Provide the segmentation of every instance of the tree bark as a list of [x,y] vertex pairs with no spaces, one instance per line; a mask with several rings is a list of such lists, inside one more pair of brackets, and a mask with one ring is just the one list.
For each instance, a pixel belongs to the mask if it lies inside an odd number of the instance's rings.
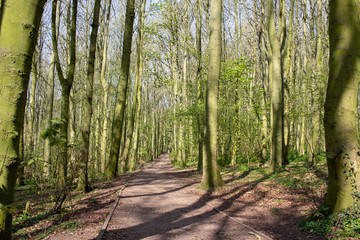
[[131,47],[133,31],[134,14],[134,8],[135,0],[127,0],[126,12],[125,27],[123,43],[123,49],[121,67],[120,72],[120,76],[117,89],[117,93],[112,133],[111,140],[110,156],[105,175],[108,180],[116,178],[118,167],[118,162],[120,150],[121,134],[123,129],[124,116],[128,82],[130,65]]
[[17,170],[21,160],[20,145],[20,139],[23,128],[26,97],[33,53],[37,42],[37,37],[44,5],[46,1],[42,0],[29,1],[23,0],[12,1],[8,1],[2,7],[2,16],[0,30],[0,84],[2,88],[0,95],[0,136],[1,140],[0,149],[0,164],[1,168],[0,175],[0,239],[11,239],[12,213],[13,213],[14,191],[17,175]]
[[[45,129],[49,129],[51,125],[51,121],[53,117],[53,112],[54,90],[54,81],[55,77],[54,73],[55,69],[55,55],[54,48],[53,46],[50,59],[50,63],[48,75],[47,96],[46,100],[47,102],[46,106]],[[50,177],[52,163],[51,160],[51,149],[49,137],[44,140],[44,154],[45,174]],[[61,1],[57,1],[55,13],[56,14],[51,17],[55,17],[55,27],[54,25],[55,31],[55,36],[57,42],[58,36],[59,25],[60,19],[60,7]],[[54,34],[54,32],[51,33]]]
[[283,81],[281,67],[281,60],[280,43],[278,38],[277,38],[275,25],[274,12],[273,0],[267,0],[267,16],[268,36],[270,44],[271,50],[271,76],[272,80],[270,85],[272,112],[272,147],[271,170],[275,171],[282,166],[283,158]]
[[202,180],[202,186],[211,189],[220,187],[224,184],[220,175],[217,162],[217,138],[218,130],[217,126],[218,122],[218,93],[220,73],[221,63],[221,26],[222,0],[211,0],[210,5],[210,28],[209,51],[209,68],[207,85],[206,90],[206,117],[205,124],[204,147],[203,173]]
[[198,112],[197,113],[197,132],[198,130],[197,136],[198,142],[197,140],[198,148],[198,164],[197,169],[198,171],[202,170],[203,156],[203,116],[202,112],[199,107],[201,102],[202,97],[201,96],[202,62],[202,40],[201,42],[202,34],[202,0],[197,0],[197,6],[196,29],[196,45],[197,61],[196,84],[196,108]]
[[102,126],[102,130],[100,148],[101,148],[100,152],[101,162],[101,172],[105,173],[105,171],[107,151],[108,128],[108,124],[109,114],[108,105],[109,85],[108,81],[106,78],[106,70],[108,51],[108,29],[109,27],[111,10],[112,0],[108,0],[107,2],[107,6],[106,21],[104,31],[104,42],[101,71],[100,76],[104,95],[103,96],[103,118],[104,118]]
[[[60,130],[60,137],[62,141],[59,159],[60,161],[60,182],[61,186],[64,190],[64,196],[60,198],[65,199],[66,193],[65,189],[67,186],[67,179],[68,157],[68,140],[69,118],[69,113],[70,95],[73,82],[75,74],[76,54],[76,30],[77,10],[78,0],[73,0],[71,7],[72,11],[71,18],[69,14],[68,19],[71,19],[71,27],[69,27],[69,55],[68,70],[68,74],[67,78],[65,78],[62,70],[58,53],[58,46],[56,34],[56,17],[53,16],[57,14],[56,13],[57,0],[53,0],[52,23],[52,42],[54,51],[55,61],[56,68],[60,82],[62,90],[61,107],[61,118],[62,122]],[[61,202],[59,206],[55,206],[56,210],[61,209]]]
[[95,0],[94,8],[93,12],[94,12],[92,25],[92,30],[90,36],[90,40],[89,53],[87,73],[86,80],[86,94],[84,104],[84,111],[81,125],[81,136],[83,145],[81,151],[81,160],[82,164],[80,176],[77,188],[77,190],[87,192],[91,189],[90,188],[88,178],[88,164],[90,157],[90,139],[91,123],[93,116],[93,108],[92,104],[93,100],[93,87],[95,67],[96,49],[99,21],[99,15],[101,4],[101,0]]
[[137,163],[136,158],[138,146],[138,138],[140,127],[140,119],[141,101],[142,89],[142,85],[143,63],[144,65],[143,56],[143,50],[144,28],[144,18],[145,14],[146,0],[141,0],[141,8],[139,12],[139,20],[138,27],[139,25],[137,44],[137,50],[138,48],[137,57],[137,63],[136,68],[135,83],[137,82],[135,90],[134,101],[133,99],[134,107],[133,113],[134,123],[131,141],[130,144],[130,152],[128,157],[130,164],[130,170],[135,170],[136,164]]
[[329,7],[330,11],[329,18],[329,31],[330,47],[329,74],[327,92],[325,106],[325,113],[324,120],[328,170],[328,186],[324,206],[329,208],[330,213],[334,213],[353,205],[355,199],[352,197],[352,193],[359,192],[360,188],[359,171],[359,145],[357,137],[356,124],[357,98],[360,75],[360,51],[359,47],[360,31],[359,27],[360,23],[359,16],[360,9],[358,0],[348,0],[344,1],[336,0],[329,0]]

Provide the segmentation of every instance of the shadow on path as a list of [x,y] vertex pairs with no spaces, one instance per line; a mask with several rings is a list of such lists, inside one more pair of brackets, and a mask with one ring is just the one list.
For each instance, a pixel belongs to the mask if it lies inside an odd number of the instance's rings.
[[[110,224],[111,226],[105,234],[104,239],[130,239],[134,240],[141,239],[243,239],[258,239],[249,233],[252,230],[246,228],[235,222],[229,222],[227,217],[210,207],[206,204],[206,200],[211,198],[212,192],[208,191],[199,198],[197,198],[184,189],[193,184],[188,184],[183,186],[171,175],[167,174],[167,170],[171,167],[167,160],[167,156],[163,155],[159,162],[151,165],[142,172],[136,175],[133,180],[129,183],[128,188],[124,190],[124,194]],[[236,193],[227,201],[223,203],[217,208],[222,211],[228,209],[237,198],[245,193],[250,188],[267,179],[269,176],[260,179],[247,184],[247,187]],[[252,204],[256,204],[255,200]]]

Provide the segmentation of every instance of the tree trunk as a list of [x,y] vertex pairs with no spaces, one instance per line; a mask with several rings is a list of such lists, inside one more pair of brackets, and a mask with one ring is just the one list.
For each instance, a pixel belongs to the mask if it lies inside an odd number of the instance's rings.
[[268,34],[271,50],[272,79],[270,87],[271,96],[272,112],[272,147],[271,170],[275,171],[282,166],[283,158],[283,83],[281,67],[281,56],[279,39],[277,38],[275,25],[274,12],[273,0],[267,0],[267,18]]
[[93,116],[93,108],[92,104],[93,100],[93,87],[95,66],[96,48],[96,44],[98,32],[99,20],[99,15],[101,4],[101,0],[95,0],[94,8],[94,12],[92,25],[92,29],[90,37],[89,56],[88,61],[86,81],[86,98],[84,102],[84,111],[81,125],[81,139],[83,145],[81,151],[81,161],[82,163],[80,176],[77,188],[77,190],[87,192],[91,189],[90,188],[88,178],[88,163],[91,155],[90,148],[90,139],[91,123]]
[[218,118],[217,116],[218,112],[218,93],[220,73],[221,61],[221,24],[222,0],[211,0],[210,5],[210,28],[209,51],[209,69],[206,93],[206,117],[205,124],[204,147],[203,173],[202,180],[203,187],[213,189],[221,186],[224,184],[220,175],[217,162],[217,138],[218,128],[217,130]]
[[27,127],[27,138],[26,149],[29,153],[33,153],[34,151],[34,139],[35,119],[35,114],[34,116],[35,108],[35,95],[36,87],[38,79],[37,58],[37,48],[35,48],[34,55],[33,55],[31,80],[30,89],[30,95],[28,107],[29,107],[29,111]]
[[197,94],[196,99],[197,119],[197,130],[198,158],[198,164],[197,169],[198,171],[202,170],[203,156],[203,115],[201,110],[200,112],[199,106],[201,102],[201,84],[202,74],[201,76],[202,68],[202,44],[201,40],[202,34],[202,0],[197,0],[197,6],[196,29],[196,43],[197,61],[196,84],[196,88]]
[[134,12],[134,8],[135,0],[127,0],[126,12],[125,27],[123,43],[123,49],[121,65],[119,83],[118,81],[117,93],[112,133],[111,140],[110,156],[106,171],[106,177],[108,180],[116,178],[118,167],[118,162],[120,150],[121,134],[122,134],[126,99],[130,65],[131,47],[133,31],[133,25],[135,13]]
[[[70,44],[69,53],[69,57],[68,74],[67,78],[65,78],[62,70],[58,53],[58,47],[56,33],[56,17],[53,16],[56,15],[57,0],[53,0],[52,21],[52,42],[55,55],[55,63],[62,90],[61,107],[61,118],[62,122],[60,130],[60,137],[62,140],[60,154],[59,158],[60,162],[60,179],[61,188],[63,188],[64,195],[61,199],[65,199],[66,193],[65,189],[67,188],[67,178],[68,156],[68,139],[69,117],[69,106],[70,96],[72,85],[74,79],[76,58],[76,30],[77,10],[78,0],[73,0],[72,6],[68,6],[72,8],[72,13],[71,18],[69,14],[68,19],[71,19],[71,27],[69,27],[69,46]],[[56,210],[61,209],[61,202],[59,206],[55,206]]]
[[141,97],[142,89],[142,85],[143,63],[144,63],[143,59],[143,55],[144,23],[145,10],[146,4],[146,0],[142,0],[140,4],[141,8],[139,12],[138,34],[137,45],[137,60],[135,80],[135,85],[136,85],[134,98],[133,102],[134,104],[133,109],[134,113],[133,114],[134,122],[132,135],[130,145],[130,152],[128,157],[130,164],[130,170],[135,170],[136,164],[136,159],[138,144],[138,139],[140,124]]
[[107,79],[106,78],[106,70],[108,51],[108,30],[110,22],[110,18],[111,10],[112,0],[107,0],[107,6],[106,21],[104,29],[104,34],[103,39],[104,37],[104,42],[101,71],[100,76],[104,95],[103,96],[103,118],[104,118],[102,126],[102,130],[100,148],[101,168],[101,172],[104,173],[105,172],[107,151],[108,127],[108,123],[109,115],[108,104],[109,84]]
[[33,53],[37,42],[37,37],[42,13],[45,1],[43,0],[28,1],[24,0],[8,1],[2,7],[2,16],[0,28],[0,85],[2,86],[0,106],[0,136],[1,140],[0,149],[0,166],[2,166],[0,174],[0,208],[0,239],[11,239],[12,213],[14,213],[13,205],[14,197],[14,191],[17,175],[17,170],[21,160],[20,145],[20,138],[22,135],[24,119],[26,97]]
[[360,37],[359,0],[348,0],[344,1],[336,0],[330,0],[329,5],[330,12],[329,17],[329,30],[330,48],[329,71],[329,77],[326,97],[324,123],[327,155],[328,173],[329,178],[327,192],[324,205],[329,208],[330,213],[334,213],[353,205],[355,200],[360,200],[352,197],[352,193],[360,191],[359,172],[359,146],[357,137],[356,124],[357,99],[358,87],[360,76],[360,56],[359,41]]
[[[47,96],[46,102],[47,101],[46,107],[45,128],[45,129],[49,129],[51,125],[51,121],[53,117],[53,112],[54,90],[54,81],[55,77],[54,73],[55,69],[55,57],[54,48],[53,46],[50,59],[50,63],[48,75]],[[50,142],[49,138],[46,138],[44,142],[44,156],[45,172],[47,176],[50,176],[52,163],[51,158],[51,149]],[[54,25],[55,31],[55,37],[57,42],[58,36],[59,25],[60,19],[60,5],[61,1],[57,1],[56,10],[55,15],[51,17],[55,17],[55,27]]]
[[320,107],[319,106],[319,99],[316,94],[316,92],[319,88],[319,83],[321,82],[322,72],[323,59],[322,54],[322,29],[321,31],[322,25],[321,19],[322,17],[322,0],[317,0],[317,6],[316,27],[317,31],[316,40],[316,61],[317,65],[316,70],[316,75],[313,82],[313,87],[312,91],[314,95],[312,99],[312,104],[311,108],[313,116],[311,119],[312,124],[312,130],[310,142],[311,145],[309,150],[308,159],[310,166],[315,166],[315,155],[318,151],[319,147],[318,146],[318,141],[320,133],[320,115],[321,111],[319,111]]

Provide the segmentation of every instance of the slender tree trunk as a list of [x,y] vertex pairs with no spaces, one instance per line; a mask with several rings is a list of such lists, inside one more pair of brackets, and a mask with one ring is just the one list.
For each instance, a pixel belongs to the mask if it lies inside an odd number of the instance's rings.
[[210,189],[222,186],[224,184],[220,175],[217,162],[217,137],[218,131],[217,126],[218,120],[217,116],[218,112],[218,92],[221,62],[221,24],[222,0],[211,0],[210,5],[210,28],[209,51],[209,69],[206,93],[206,116],[205,125],[204,148],[203,174],[202,181],[203,186]]
[[286,23],[286,11],[285,0],[280,0],[280,32],[279,36],[281,49],[281,72],[283,81],[282,84],[282,99],[281,103],[282,107],[281,109],[282,115],[283,152],[282,165],[288,165],[288,154],[290,142],[290,125],[289,106],[285,103],[289,102],[290,88],[289,90],[290,80],[290,74],[291,56],[292,32],[293,14],[294,4],[294,0],[290,1],[289,26],[287,30]]
[[12,214],[13,212],[12,205],[14,201],[14,191],[17,175],[17,170],[21,160],[20,136],[22,136],[26,97],[33,53],[37,42],[37,37],[42,13],[45,1],[41,0],[30,1],[22,0],[7,1],[2,7],[2,16],[0,30],[0,85],[2,86],[0,106],[0,136],[1,140],[0,149],[0,164],[1,168],[0,177],[0,209],[0,239],[11,239]]
[[[157,138],[156,133],[156,116],[155,111],[153,111],[152,122],[152,131],[151,148],[151,153],[152,159],[153,161],[156,157],[155,148],[156,150],[156,136]],[[155,103],[154,104],[155,106]]]
[[136,166],[136,157],[137,153],[138,139],[140,124],[141,97],[142,89],[142,85],[143,63],[144,65],[143,56],[144,22],[145,10],[146,4],[146,0],[142,0],[140,4],[141,8],[139,12],[139,16],[137,46],[137,62],[136,66],[135,85],[136,85],[135,90],[134,100],[133,101],[134,105],[133,109],[134,113],[133,112],[134,123],[130,146],[129,160],[130,164],[130,170],[134,170]]
[[38,80],[38,76],[37,57],[37,51],[35,47],[34,55],[33,55],[31,80],[30,89],[29,107],[29,111],[27,129],[27,151],[33,153],[34,149],[34,140],[35,120],[35,114],[34,116],[35,108],[35,91]]
[[[187,1],[185,4],[185,13],[183,19],[184,25],[187,30],[183,35],[184,51],[182,73],[182,83],[180,103],[180,107],[181,111],[185,111],[187,102],[186,100],[187,76],[187,44],[188,44],[186,32],[190,31],[189,29],[188,10],[189,12]],[[186,120],[183,116],[179,122],[179,148],[180,146],[179,153],[180,159],[182,167],[186,167],[186,148],[185,139],[186,127],[185,122],[186,124]]]
[[261,128],[262,134],[262,159],[265,163],[267,157],[268,147],[268,119],[267,102],[268,82],[269,78],[268,77],[268,73],[266,63],[267,62],[266,57],[265,34],[264,35],[265,25],[265,20],[266,16],[265,11],[265,0],[261,0],[261,17],[260,30],[258,36],[259,36],[258,43],[258,47],[260,51],[259,54],[259,59],[261,71],[261,82],[262,94],[261,101],[262,107],[261,116],[262,130]]
[[178,161],[180,148],[178,143],[178,139],[179,137],[177,132],[178,132],[177,108],[178,104],[178,81],[177,54],[177,49],[175,41],[175,36],[173,36],[176,33],[172,33],[173,38],[171,45],[172,45],[171,49],[172,49],[171,55],[172,75],[172,79],[174,83],[174,96],[173,98],[174,102],[173,106],[174,108],[173,112],[174,118],[174,125],[173,129],[174,133],[174,143],[175,157],[175,161]]
[[[303,33],[304,53],[302,71],[303,69],[303,75],[302,80],[303,78],[302,87],[302,91],[300,92],[304,93],[306,90],[306,83],[305,81],[307,72],[308,52],[307,44],[308,40],[306,23],[307,21],[307,17],[306,8],[307,0],[303,0],[303,5],[302,3],[303,11]],[[300,151],[300,155],[304,155],[305,153],[306,133],[306,122],[305,113],[306,109],[304,107],[301,122],[301,132]],[[303,97],[303,106],[307,106],[307,99]]]
[[352,197],[352,193],[359,192],[360,188],[359,171],[359,145],[357,137],[356,124],[357,98],[360,75],[360,56],[359,41],[360,37],[359,0],[348,0],[344,1],[336,0],[329,0],[329,7],[330,10],[329,19],[330,56],[329,63],[329,77],[326,98],[324,123],[327,155],[328,173],[329,178],[327,192],[324,205],[329,208],[330,213],[334,213],[353,205],[354,201],[358,199]]
[[[54,81],[55,77],[54,73],[55,69],[55,57],[54,48],[52,48],[52,52],[51,53],[49,70],[48,75],[47,95],[46,106],[45,129],[49,129],[51,125],[51,121],[53,117],[53,112],[54,90]],[[44,156],[45,172],[47,176],[50,176],[52,163],[51,158],[51,149],[50,142],[49,138],[46,138],[44,142]],[[58,33],[60,18],[60,7],[61,1],[57,1],[56,10],[55,15],[51,17],[55,17],[55,36],[57,42],[58,37]]]
[[199,108],[199,106],[201,102],[202,97],[201,96],[201,84],[202,74],[201,76],[202,68],[202,44],[201,40],[202,36],[202,0],[197,0],[197,6],[196,29],[196,41],[197,61],[196,84],[197,97],[196,101],[197,117],[197,135],[198,143],[197,141],[198,147],[198,164],[197,169],[198,171],[202,170],[203,156],[203,116],[202,112]]
[[81,127],[81,134],[83,145],[81,151],[81,158],[82,166],[79,180],[77,190],[87,192],[91,189],[90,188],[88,178],[88,165],[91,153],[90,150],[90,139],[91,123],[93,116],[93,87],[95,67],[96,47],[98,31],[99,21],[99,15],[101,4],[101,0],[95,0],[94,8],[93,12],[94,12],[92,25],[92,29],[90,37],[89,56],[88,61],[86,81],[86,98],[84,102],[84,110]]
[[102,126],[101,142],[100,146],[101,150],[100,154],[101,160],[101,172],[105,173],[106,160],[107,152],[108,126],[109,113],[108,106],[108,102],[109,84],[107,79],[106,78],[106,70],[108,51],[108,30],[110,22],[110,18],[111,10],[112,0],[107,0],[107,5],[106,20],[103,40],[104,38],[103,56],[100,76],[104,95],[103,96],[103,116],[104,118]]
[[131,47],[133,31],[134,14],[134,8],[135,0],[127,0],[126,12],[125,27],[123,43],[123,49],[121,67],[120,72],[120,76],[117,89],[117,93],[112,133],[111,140],[110,156],[106,171],[106,179],[112,179],[116,178],[118,167],[118,162],[120,150],[121,135],[123,128],[124,116],[128,82],[130,65]]
[[238,0],[233,0],[234,12],[235,30],[235,59],[238,59],[239,57],[239,52],[240,54],[239,48],[240,44],[239,33],[239,24],[238,7]]
[[[139,12],[139,17],[137,43],[136,61],[135,78],[134,90],[133,101],[133,106],[131,110],[130,121],[128,133],[125,142],[124,149],[121,156],[121,162],[124,162],[122,172],[125,172],[129,170],[129,163],[130,157],[129,159],[130,147],[131,147],[134,135],[134,130],[136,114],[138,106],[138,98],[141,82],[140,75],[140,65],[142,65],[142,46],[140,47],[142,41],[143,23],[143,15],[145,10],[145,6],[141,3],[141,9]],[[135,170],[135,162],[130,162],[130,170]]]
[[[76,58],[76,31],[77,9],[78,0],[73,0],[72,6],[68,6],[72,8],[72,14],[67,17],[71,20],[71,25],[69,33],[69,44],[70,46],[69,51],[68,74],[67,78],[65,78],[62,70],[58,53],[58,49],[56,34],[56,17],[53,16],[56,15],[57,0],[53,0],[52,21],[52,42],[55,55],[55,63],[62,90],[61,107],[61,118],[62,122],[60,132],[60,137],[63,141],[61,144],[61,150],[59,158],[60,160],[60,182],[63,189],[63,194],[62,199],[65,199],[66,195],[67,181],[68,155],[68,140],[69,118],[69,106],[70,96],[72,85],[74,79]],[[54,206],[57,210],[61,208],[62,201],[59,206]]]
[[312,108],[311,106],[313,117],[311,118],[312,124],[312,132],[310,142],[311,146],[309,150],[308,157],[308,161],[311,167],[315,165],[315,155],[318,151],[319,147],[317,146],[320,132],[320,126],[319,99],[316,94],[319,87],[319,83],[321,82],[322,72],[323,59],[322,52],[322,24],[321,20],[322,16],[322,0],[317,0],[317,6],[316,27],[317,31],[316,40],[316,61],[317,65],[316,70],[316,76],[313,82],[313,91],[312,91],[314,95],[312,101]]
[[272,147],[271,170],[276,171],[282,165],[283,159],[283,110],[283,83],[281,67],[281,56],[279,39],[277,38],[276,33],[274,14],[273,0],[267,0],[267,17],[268,35],[271,48],[272,82],[270,85],[271,98],[272,110]]
[[[141,9],[139,12],[139,16],[137,44],[136,62],[135,79],[133,99],[133,106],[131,110],[129,128],[125,142],[123,151],[121,157],[121,162],[123,163],[123,167],[120,172],[125,172],[129,170],[129,155],[133,137],[134,133],[135,117],[138,106],[138,96],[141,83],[140,74],[139,75],[140,67],[142,63],[142,48],[140,45],[142,40],[143,14],[142,10],[146,7],[141,4]],[[130,170],[135,170],[135,162],[130,163]]]

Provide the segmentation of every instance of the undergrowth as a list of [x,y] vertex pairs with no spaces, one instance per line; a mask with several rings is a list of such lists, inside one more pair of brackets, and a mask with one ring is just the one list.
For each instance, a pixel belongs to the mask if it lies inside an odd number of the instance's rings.
[[[352,161],[347,162],[345,161],[344,165],[345,169],[344,173],[347,180],[348,179],[352,189],[353,206],[344,209],[337,213],[329,215],[328,213],[329,211],[325,207],[321,206],[310,214],[308,218],[304,220],[301,224],[302,229],[306,231],[313,232],[317,234],[323,235],[327,235],[329,239],[360,239],[360,192],[357,186],[356,177],[357,179],[354,162]],[[350,159],[347,153],[344,157]]]
[[320,207],[319,209],[315,209],[310,215],[310,216],[300,223],[301,229],[318,235],[326,235],[330,239],[360,239],[360,205],[356,204],[354,206],[343,210],[337,214],[328,216],[326,213],[327,209]]

